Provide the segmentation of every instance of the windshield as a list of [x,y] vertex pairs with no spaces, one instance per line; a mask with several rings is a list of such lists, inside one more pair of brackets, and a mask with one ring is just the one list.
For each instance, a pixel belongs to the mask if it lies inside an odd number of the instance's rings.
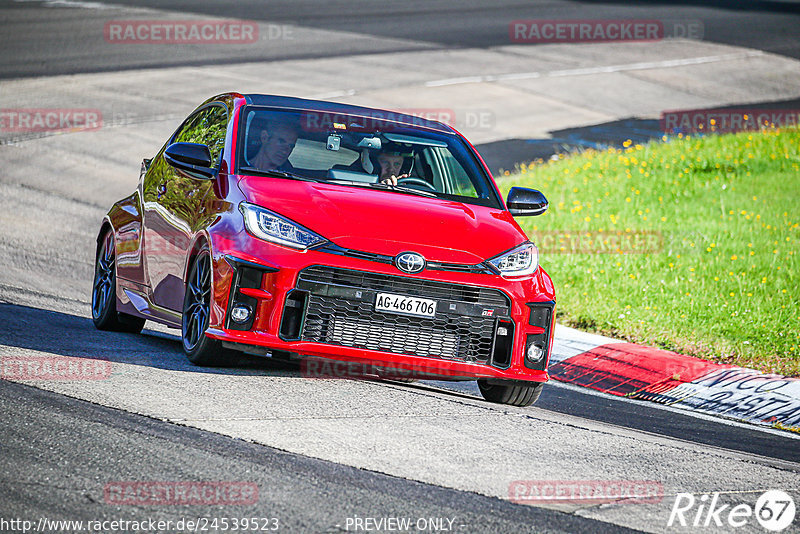
[[356,187],[369,187],[394,192],[444,198],[498,208],[502,206],[492,184],[468,147],[457,135],[440,133],[387,120],[386,114],[369,117],[309,111],[288,111],[248,106],[242,110],[238,140],[238,173],[327,182]]

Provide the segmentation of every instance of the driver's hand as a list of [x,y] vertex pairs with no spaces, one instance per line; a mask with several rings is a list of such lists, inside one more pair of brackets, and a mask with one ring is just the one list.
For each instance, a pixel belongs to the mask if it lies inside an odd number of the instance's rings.
[[406,178],[410,177],[409,176],[409,174],[403,174],[399,176],[390,175],[392,176],[380,180],[380,183],[384,183],[385,184],[394,186],[398,185],[398,180]]

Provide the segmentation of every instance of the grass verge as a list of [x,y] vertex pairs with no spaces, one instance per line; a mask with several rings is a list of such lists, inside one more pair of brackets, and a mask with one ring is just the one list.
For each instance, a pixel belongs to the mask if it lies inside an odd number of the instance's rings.
[[800,376],[800,299],[798,238],[800,223],[800,130],[790,129],[691,138],[682,136],[673,140],[604,151],[589,151],[549,162],[534,162],[499,183],[505,191],[515,185],[540,189],[550,201],[550,209],[543,216],[519,219],[520,224],[540,249],[540,263],[553,278],[557,293],[558,320],[564,324],[723,363],[729,363],[790,376]]

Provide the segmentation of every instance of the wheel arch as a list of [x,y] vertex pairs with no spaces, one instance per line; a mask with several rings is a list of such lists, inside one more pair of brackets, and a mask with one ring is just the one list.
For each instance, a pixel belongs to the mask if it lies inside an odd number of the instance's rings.
[[95,259],[96,259],[102,245],[102,240],[108,231],[115,232],[115,230],[108,216],[106,216],[101,224],[100,229],[96,237]]
[[210,252],[212,250],[210,237],[204,233],[200,233],[196,237],[187,255],[183,271],[183,278],[184,286],[188,281],[189,272],[197,256],[204,246],[208,247]]

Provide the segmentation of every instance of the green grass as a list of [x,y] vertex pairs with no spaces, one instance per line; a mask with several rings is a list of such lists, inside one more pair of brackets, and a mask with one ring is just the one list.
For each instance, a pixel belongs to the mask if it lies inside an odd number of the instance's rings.
[[800,131],[795,129],[676,139],[603,152],[589,151],[546,163],[536,161],[500,182],[506,192],[513,184],[542,190],[550,201],[550,209],[543,216],[518,219],[524,230],[540,247],[540,263],[553,279],[557,293],[558,321],[564,324],[712,360],[792,376],[800,375],[800,300],[798,235],[800,223]]

